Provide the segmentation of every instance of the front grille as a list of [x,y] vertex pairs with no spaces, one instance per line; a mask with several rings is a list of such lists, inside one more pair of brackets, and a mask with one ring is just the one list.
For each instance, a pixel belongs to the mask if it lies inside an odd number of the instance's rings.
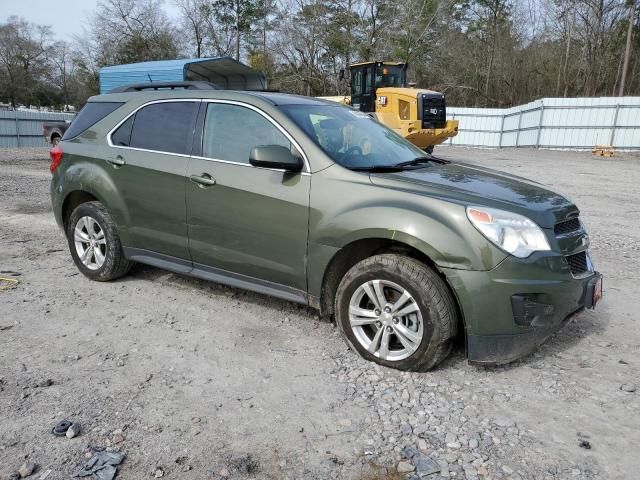
[[421,99],[421,110],[422,128],[428,129],[439,128],[444,128],[446,125],[446,107],[444,95],[422,94]]
[[586,251],[585,253],[584,251],[576,254],[570,255],[565,257],[569,266],[570,270],[573,275],[579,275],[588,271]]
[[581,225],[578,217],[577,217],[558,223],[554,227],[554,232],[556,236],[565,235],[577,231],[581,229]]

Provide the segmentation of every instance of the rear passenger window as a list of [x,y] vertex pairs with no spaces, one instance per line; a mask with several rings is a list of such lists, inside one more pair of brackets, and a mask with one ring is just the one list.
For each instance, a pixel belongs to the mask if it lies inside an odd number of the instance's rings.
[[250,151],[256,146],[279,145],[291,149],[291,144],[285,135],[272,123],[260,114],[248,108],[236,105],[217,103],[208,103],[204,128],[203,147],[203,157],[249,164]]
[[184,154],[190,152],[190,144],[198,106],[198,102],[163,102],[145,106],[136,113],[131,133],[131,137],[129,146],[138,148],[164,152]]
[[111,141],[114,146],[129,146],[130,144],[131,133],[135,115],[131,115],[125,122],[120,125],[116,131],[112,133],[111,137]]
[[69,127],[63,136],[63,140],[71,139],[79,135],[114,111],[124,103],[121,102],[88,102],[73,119]]

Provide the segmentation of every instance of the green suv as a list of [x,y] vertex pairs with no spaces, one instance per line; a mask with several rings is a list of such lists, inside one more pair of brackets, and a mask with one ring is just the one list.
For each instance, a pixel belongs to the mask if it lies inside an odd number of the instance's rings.
[[464,336],[470,362],[507,363],[532,351],[580,309],[593,307],[601,295],[601,275],[595,271],[588,252],[589,241],[574,203],[534,182],[485,168],[447,161],[426,154],[369,116],[331,102],[277,93],[217,90],[197,84],[181,84],[172,89],[127,88],[91,98],[69,127],[61,143],[51,151],[51,197],[56,220],[67,236],[71,255],[79,270],[92,280],[109,281],[125,275],[134,261],[311,306],[334,318],[348,345],[366,359],[404,371],[431,369],[448,356],[455,336]]

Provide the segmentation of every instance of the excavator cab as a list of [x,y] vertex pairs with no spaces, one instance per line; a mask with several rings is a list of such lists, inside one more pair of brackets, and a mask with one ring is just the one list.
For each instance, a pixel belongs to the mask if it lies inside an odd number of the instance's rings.
[[[447,120],[445,97],[442,93],[407,85],[407,64],[403,62],[360,62],[350,65],[351,79],[351,96],[319,97],[327,100],[350,106],[373,117],[418,147],[430,153],[433,151],[434,145],[440,144],[458,134],[458,120]],[[340,71],[340,79],[344,78],[344,71]]]
[[396,88],[401,87],[406,87],[406,64],[397,62],[364,62],[350,65],[351,77],[351,107],[367,113],[376,111],[376,89],[386,87]]

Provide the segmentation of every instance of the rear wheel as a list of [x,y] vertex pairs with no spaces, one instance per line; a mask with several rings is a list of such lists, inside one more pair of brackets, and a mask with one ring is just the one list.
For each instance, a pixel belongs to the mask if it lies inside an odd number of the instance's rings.
[[125,258],[116,228],[108,212],[100,202],[92,201],[80,205],[73,210],[67,226],[67,238],[72,257],[79,270],[87,277],[99,281],[109,281],[125,275],[132,264]]
[[385,366],[405,370],[423,371],[433,368],[449,354],[457,326],[457,310],[452,295],[441,277],[426,265],[412,258],[393,254],[383,254],[368,258],[358,263],[347,272],[338,286],[335,308],[337,324],[350,347],[365,358]]

